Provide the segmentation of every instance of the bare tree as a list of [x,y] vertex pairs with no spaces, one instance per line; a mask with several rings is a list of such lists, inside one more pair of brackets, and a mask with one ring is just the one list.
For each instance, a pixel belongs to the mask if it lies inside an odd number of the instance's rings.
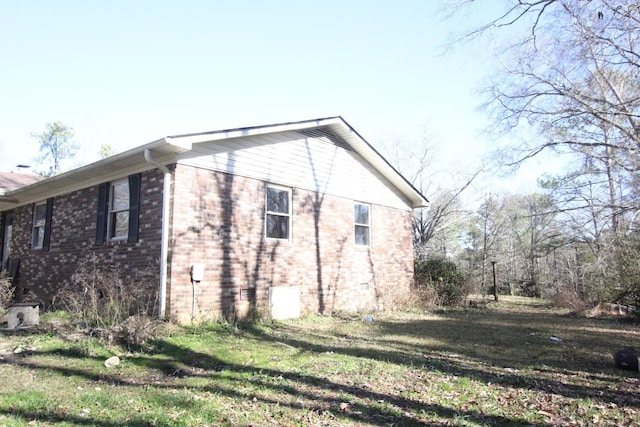
[[508,286],[510,293],[519,292],[531,295],[538,295],[548,293],[555,281],[555,270],[551,256],[557,248],[564,246],[566,237],[560,228],[555,207],[551,198],[541,194],[530,194],[526,195],[490,195],[478,209],[468,225],[468,235],[466,256],[472,275],[480,285],[483,293],[487,291],[491,263],[496,262],[499,266],[499,284]]
[[[509,38],[497,53],[500,66],[485,87],[486,102],[482,105],[489,114],[498,135],[511,135],[510,145],[502,148],[501,154],[504,165],[516,167],[541,153],[562,154],[571,160],[568,172],[546,181],[546,188],[553,197],[556,211],[562,219],[568,245],[551,251],[557,267],[559,259],[570,260],[581,272],[582,279],[611,288],[624,279],[615,256],[622,245],[620,231],[635,230],[633,224],[640,209],[637,178],[640,165],[640,0],[518,0],[503,3],[504,9],[491,20],[465,33],[459,40],[480,39],[486,35],[508,34]],[[456,7],[486,5],[490,2],[463,0],[455,2]],[[512,144],[516,134],[523,137],[518,145]]]
[[[497,247],[500,241],[504,239],[507,228],[511,223],[505,204],[505,198],[489,194],[479,208],[468,226],[467,233],[467,257],[469,264],[469,270],[477,277],[480,284],[480,288],[483,293],[487,291],[487,277],[489,260],[497,258],[500,251]],[[507,257],[502,257],[503,261]]]
[[396,139],[383,145],[393,166],[404,174],[415,187],[429,198],[430,203],[428,208],[418,209],[414,212],[413,224],[414,250],[417,257],[425,257],[431,254],[436,254],[446,256],[459,244],[457,231],[461,226],[463,219],[470,213],[462,205],[461,196],[482,172],[481,168],[473,172],[469,176],[456,179],[448,172],[448,184],[457,180],[461,182],[456,185],[444,185],[436,183],[432,160],[434,156],[433,137],[427,133],[417,142],[407,142]]
[[32,133],[32,137],[38,140],[40,146],[39,149],[41,156],[37,159],[38,163],[50,163],[48,170],[42,170],[41,174],[45,176],[50,176],[58,174],[61,169],[61,162],[67,159],[73,158],[79,147],[72,141],[74,134],[73,128],[59,121],[46,124],[45,129],[42,133]]
[[100,147],[99,151],[99,155],[100,159],[104,159],[111,156],[115,154],[115,150],[113,146],[107,143],[103,143]]
[[[487,102],[485,106],[491,113],[497,131],[510,131],[526,122],[539,132],[540,138],[530,138],[517,150],[512,150],[508,164],[514,165],[545,150],[582,152],[584,148],[602,147],[621,152],[615,158],[630,171],[638,170],[638,150],[640,146],[640,57],[636,47],[640,41],[640,5],[638,1],[521,0],[506,4],[504,13],[482,26],[466,33],[466,37],[478,37],[490,31],[499,31],[507,27],[519,27],[522,36],[501,49],[500,58],[502,67],[486,87]],[[458,6],[477,2],[461,1]],[[602,138],[602,131],[606,129],[608,138]]]

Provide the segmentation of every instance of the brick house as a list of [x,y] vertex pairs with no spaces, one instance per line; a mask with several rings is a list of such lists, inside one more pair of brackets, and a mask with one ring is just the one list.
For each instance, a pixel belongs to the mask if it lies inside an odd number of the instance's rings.
[[0,192],[0,234],[5,271],[11,263],[18,297],[30,291],[47,307],[61,284],[68,283],[82,258],[94,253],[105,266],[117,265],[124,277],[133,277],[138,270],[152,270],[158,285],[158,315],[185,322],[196,317],[242,316],[254,308],[277,319],[308,313],[377,309],[410,287],[413,274],[412,209],[425,206],[428,201],[340,116],[314,120],[167,137],[62,174],[12,190]]

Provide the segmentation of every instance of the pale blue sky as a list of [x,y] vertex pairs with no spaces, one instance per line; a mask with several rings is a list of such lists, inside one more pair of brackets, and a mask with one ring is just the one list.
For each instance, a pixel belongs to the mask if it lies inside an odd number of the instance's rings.
[[445,170],[471,169],[487,150],[487,144],[479,135],[485,119],[476,109],[479,100],[474,90],[489,68],[488,47],[468,46],[446,56],[441,55],[450,33],[480,22],[482,15],[443,22],[438,12],[440,1],[270,1],[67,1],[45,2],[0,0],[0,170],[13,170],[18,163],[32,164],[39,145],[30,133],[42,131],[46,123],[60,120],[73,127],[81,149],[77,156],[78,161],[96,160],[100,145],[106,143],[121,151],[170,135],[301,120],[340,115],[376,148],[391,140],[418,141],[426,134],[433,135],[438,149],[438,168]]

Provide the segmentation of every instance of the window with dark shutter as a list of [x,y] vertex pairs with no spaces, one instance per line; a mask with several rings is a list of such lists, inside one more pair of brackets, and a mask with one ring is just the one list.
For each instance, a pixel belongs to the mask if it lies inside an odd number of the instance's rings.
[[49,198],[46,202],[46,207],[45,220],[43,242],[42,248],[44,251],[48,251],[50,247],[51,235],[52,220],[53,208],[53,198]]
[[96,220],[96,237],[95,241],[96,245],[100,245],[104,244],[105,240],[106,233],[107,227],[107,218],[109,194],[109,183],[103,183],[98,186],[98,198]]
[[129,208],[128,231],[128,242],[133,243],[138,241],[139,225],[140,198],[141,174],[137,174],[129,176]]
[[102,244],[107,240],[125,240],[130,243],[138,242],[139,236],[140,194],[141,180],[141,174],[134,174],[123,180],[101,184],[98,190],[98,207],[96,225],[96,244]]

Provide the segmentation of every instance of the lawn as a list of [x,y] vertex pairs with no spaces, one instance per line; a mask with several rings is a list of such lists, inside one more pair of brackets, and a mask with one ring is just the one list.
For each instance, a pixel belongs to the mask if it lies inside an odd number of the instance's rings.
[[[611,319],[591,319],[552,309],[539,300],[504,298],[480,308],[376,314],[372,322],[363,321],[363,316],[314,317],[277,323],[263,322],[236,326],[215,324],[175,330],[136,353],[101,344],[95,339],[42,323],[40,330],[0,335],[0,426],[270,426],[320,426],[519,425],[540,426],[563,425],[640,425],[639,373],[615,369],[611,353],[625,346],[640,347],[637,324]],[[121,356],[121,364],[107,369],[103,361],[114,354]]]

